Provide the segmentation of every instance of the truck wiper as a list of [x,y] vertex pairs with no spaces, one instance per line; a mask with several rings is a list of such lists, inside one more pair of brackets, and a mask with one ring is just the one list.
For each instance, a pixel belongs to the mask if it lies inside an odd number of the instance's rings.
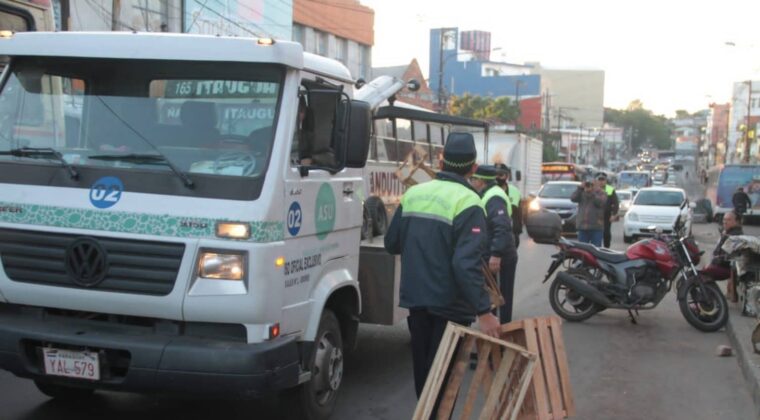
[[150,164],[162,164],[170,168],[182,181],[185,186],[190,189],[194,188],[194,182],[185,173],[180,170],[168,159],[162,154],[103,154],[99,155],[92,155],[88,157],[88,159],[109,161],[120,161],[141,164],[139,163]]
[[79,177],[78,171],[71,165],[67,162],[60,152],[52,148],[20,147],[22,148],[18,148],[7,150],[1,150],[0,155],[14,156],[14,157],[51,159],[51,158],[60,162],[64,168],[66,168],[70,175],[71,179],[77,180]]

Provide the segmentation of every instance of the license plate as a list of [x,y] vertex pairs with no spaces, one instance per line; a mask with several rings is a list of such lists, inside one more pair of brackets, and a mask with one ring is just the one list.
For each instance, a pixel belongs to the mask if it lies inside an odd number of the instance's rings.
[[98,353],[87,351],[75,351],[50,348],[43,348],[45,374],[49,375],[91,380],[96,381],[100,379],[99,360]]

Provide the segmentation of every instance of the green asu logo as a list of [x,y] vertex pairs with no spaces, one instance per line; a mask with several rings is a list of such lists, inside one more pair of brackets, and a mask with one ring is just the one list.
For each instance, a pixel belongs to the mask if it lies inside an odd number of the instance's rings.
[[316,200],[315,213],[315,217],[316,235],[318,239],[323,240],[333,229],[335,224],[336,210],[336,202],[331,185],[327,183],[323,183],[318,192]]

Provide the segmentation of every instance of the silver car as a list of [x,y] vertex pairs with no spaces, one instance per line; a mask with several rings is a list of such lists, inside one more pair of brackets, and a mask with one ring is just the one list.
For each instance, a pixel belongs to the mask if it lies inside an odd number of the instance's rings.
[[573,203],[570,199],[571,195],[575,191],[581,186],[581,182],[567,181],[551,181],[544,184],[531,201],[528,206],[528,218],[533,214],[542,211],[548,211],[557,213],[562,218],[562,229],[563,233],[576,233],[577,203]]

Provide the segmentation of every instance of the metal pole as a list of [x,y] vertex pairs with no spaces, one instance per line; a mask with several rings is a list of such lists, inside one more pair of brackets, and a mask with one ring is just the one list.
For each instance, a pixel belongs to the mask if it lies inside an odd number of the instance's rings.
[[112,0],[112,20],[111,25],[112,23],[111,30],[114,31],[118,31],[120,24],[119,25],[120,18],[121,4],[121,0]]
[[439,60],[438,83],[438,112],[443,112],[443,71],[444,63],[443,59],[444,43],[443,36],[444,38],[444,28],[441,28],[439,32]]
[[747,83],[748,87],[747,108],[746,122],[745,126],[744,139],[744,150],[743,163],[749,163],[750,143],[749,133],[750,129],[751,100],[752,90],[752,81],[748,79]]

